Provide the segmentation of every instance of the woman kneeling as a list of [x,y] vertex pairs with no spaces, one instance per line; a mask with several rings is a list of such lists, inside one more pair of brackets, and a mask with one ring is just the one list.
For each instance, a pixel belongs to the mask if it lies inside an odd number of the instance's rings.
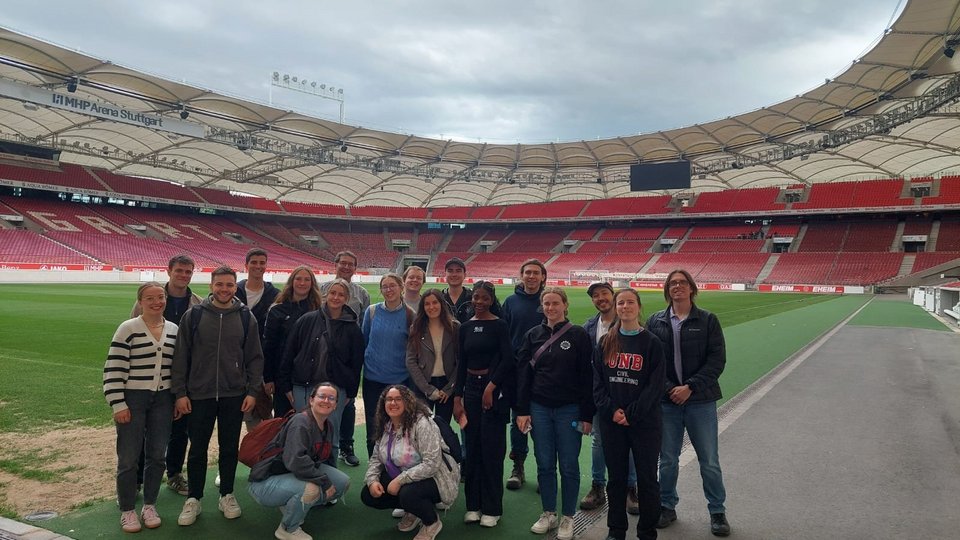
[[426,406],[418,400],[410,389],[401,385],[390,385],[380,396],[376,411],[376,441],[370,460],[361,497],[362,503],[377,509],[401,508],[407,512],[397,526],[400,531],[411,531],[422,521],[423,525],[413,540],[433,540],[443,527],[436,510],[436,504],[448,507],[454,502],[459,489],[459,465],[449,454],[449,449],[443,441],[439,430]]
[[277,539],[308,540],[313,538],[300,528],[307,514],[312,507],[325,504],[343,496],[349,486],[349,477],[335,468],[336,455],[332,451],[334,431],[329,418],[336,408],[338,390],[332,383],[322,382],[315,387],[309,398],[309,408],[293,416],[279,434],[283,452],[271,458],[263,460],[251,469],[249,491],[253,498],[262,505],[280,507],[284,516],[274,534]]

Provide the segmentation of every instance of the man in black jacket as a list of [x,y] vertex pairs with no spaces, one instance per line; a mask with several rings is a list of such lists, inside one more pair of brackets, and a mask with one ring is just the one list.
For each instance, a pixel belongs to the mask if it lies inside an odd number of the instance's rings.
[[466,268],[465,263],[461,258],[453,257],[445,262],[445,281],[449,287],[442,291],[443,299],[447,304],[453,315],[461,324],[473,317],[472,300],[472,290],[463,286],[466,276]]
[[725,343],[719,321],[713,313],[699,308],[692,302],[697,294],[697,286],[687,270],[678,269],[669,274],[664,284],[664,296],[670,307],[652,315],[647,322],[647,329],[661,339],[665,349],[667,381],[665,394],[661,402],[663,423],[663,432],[660,462],[661,515],[657,528],[665,528],[677,519],[675,508],[679,501],[676,486],[679,470],[679,458],[684,430],[689,436],[698,458],[704,491],[711,516],[711,532],[718,537],[730,535],[730,528],[725,515],[725,493],[718,453],[718,429],[716,401],[722,397],[718,379],[725,366]]

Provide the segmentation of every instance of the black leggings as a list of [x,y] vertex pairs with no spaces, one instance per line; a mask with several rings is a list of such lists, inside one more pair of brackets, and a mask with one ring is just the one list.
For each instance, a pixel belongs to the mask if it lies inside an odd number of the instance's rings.
[[637,490],[640,514],[637,526],[638,539],[655,539],[657,535],[655,526],[660,516],[660,505],[659,484],[657,478],[661,436],[661,429],[642,429],[632,426],[623,426],[605,418],[601,418],[599,428],[601,432],[603,444],[603,451],[610,478],[607,488],[609,505],[607,522],[610,536],[620,539],[625,538],[628,522],[625,509],[627,490],[628,463],[632,453],[637,475]]
[[361,501],[367,506],[378,509],[387,509],[400,508],[420,518],[424,524],[431,525],[437,521],[438,517],[435,507],[441,500],[436,482],[431,478],[403,485],[397,495],[391,495],[385,491],[390,480],[381,472],[380,481],[385,493],[379,497],[373,497],[368,486],[364,486],[361,492]]

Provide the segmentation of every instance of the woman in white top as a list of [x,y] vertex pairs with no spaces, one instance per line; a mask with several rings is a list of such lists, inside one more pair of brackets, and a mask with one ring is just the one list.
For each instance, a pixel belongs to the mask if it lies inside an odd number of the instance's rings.
[[[137,300],[143,314],[124,322],[119,326],[112,339],[103,373],[103,389],[107,402],[111,406],[116,427],[118,460],[116,481],[122,528],[125,532],[138,532],[141,528],[140,517],[147,528],[159,528],[161,521],[155,506],[165,466],[165,453],[173,419],[174,401],[170,391],[171,367],[178,326],[164,319],[166,296],[163,286],[157,282],[146,282],[137,290]],[[143,480],[143,506],[139,519],[135,510],[138,459],[143,449],[145,456],[145,466]]]

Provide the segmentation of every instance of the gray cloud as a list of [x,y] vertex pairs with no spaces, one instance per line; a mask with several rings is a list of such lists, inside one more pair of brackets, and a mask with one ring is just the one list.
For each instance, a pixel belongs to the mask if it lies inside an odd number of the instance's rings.
[[[648,132],[713,120],[778,102],[816,86],[841,71],[882,32],[897,4],[896,0],[805,1],[768,0],[643,2],[625,0],[587,3],[569,0],[513,2],[502,0],[468,3],[425,1],[331,3],[302,0],[252,1],[166,1],[153,3],[100,1],[45,3],[7,0],[4,25],[123,65],[266,102],[269,73],[275,69],[347,89],[347,123],[417,134],[499,142],[573,140]],[[336,105],[274,90],[275,104],[335,119]]]

